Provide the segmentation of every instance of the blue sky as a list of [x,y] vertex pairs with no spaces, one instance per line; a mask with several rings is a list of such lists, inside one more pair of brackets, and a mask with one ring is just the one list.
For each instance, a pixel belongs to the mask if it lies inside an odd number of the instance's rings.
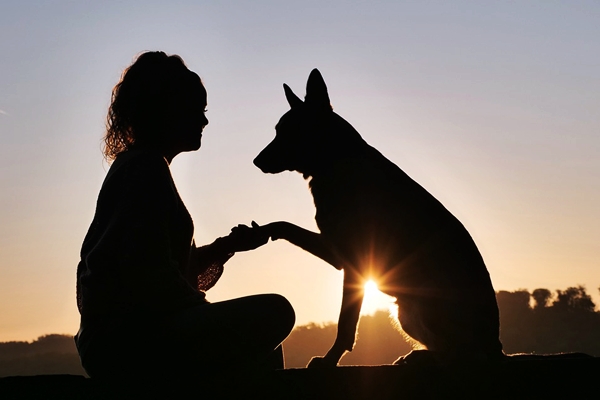
[[[105,1],[101,3],[62,1],[6,1],[0,4],[0,316],[0,340],[32,339],[47,332],[75,333],[78,321],[75,300],[75,271],[80,246],[93,214],[96,197],[108,166],[102,159],[100,143],[112,86],[137,54],[148,49],[178,54],[203,78],[208,91],[208,120],[200,152],[181,155],[172,163],[174,178],[196,224],[196,242],[207,243],[239,223],[287,220],[314,230],[312,199],[300,174],[263,175],[250,161],[274,136],[274,125],[288,107],[281,86],[285,81],[301,96],[310,70],[318,66],[327,82],[334,110],[348,120],[366,139],[444,203],[466,225],[482,251],[496,289],[562,288],[583,283],[598,300],[600,240],[600,3],[593,1],[382,1],[378,2],[326,1],[204,1]],[[341,276],[337,271],[288,244],[278,242],[232,259],[220,284],[209,292],[209,299],[218,300],[262,292],[280,292],[292,301],[300,322],[336,320],[341,292]]]

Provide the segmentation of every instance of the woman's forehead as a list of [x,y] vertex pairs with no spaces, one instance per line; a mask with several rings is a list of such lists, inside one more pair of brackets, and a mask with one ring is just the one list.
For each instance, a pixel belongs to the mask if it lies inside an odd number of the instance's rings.
[[200,101],[206,102],[207,93],[205,88],[197,74],[190,71],[189,72],[183,79],[177,79],[176,82],[175,93],[179,93],[183,98],[187,100]]

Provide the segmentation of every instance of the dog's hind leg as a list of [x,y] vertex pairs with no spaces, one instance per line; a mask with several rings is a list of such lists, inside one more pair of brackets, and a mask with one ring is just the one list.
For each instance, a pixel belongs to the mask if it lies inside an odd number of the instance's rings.
[[449,299],[417,295],[400,295],[399,300],[399,313],[398,318],[403,332],[413,340],[422,345],[422,348],[415,348],[411,353],[396,360],[395,364],[431,365],[448,364],[463,360],[485,359],[484,353],[476,342],[482,338],[475,337],[473,323],[467,315],[473,315],[468,306]]
[[396,365],[406,364],[417,365],[434,365],[438,363],[434,355],[435,352],[429,349],[426,343],[430,345],[435,342],[433,333],[431,333],[421,319],[423,302],[415,301],[411,301],[413,296],[397,295],[398,303],[398,329],[405,339],[414,349],[406,355],[400,357],[393,363]]
[[[467,362],[492,362],[501,360],[503,356],[502,347],[498,335],[497,312],[476,302],[451,300],[447,298],[431,299],[420,298],[415,302],[409,302],[409,305],[399,309],[399,320],[403,329],[407,335],[424,345],[427,350],[416,350],[401,358],[395,363],[426,364],[449,364]],[[402,313],[402,309],[409,312]]]

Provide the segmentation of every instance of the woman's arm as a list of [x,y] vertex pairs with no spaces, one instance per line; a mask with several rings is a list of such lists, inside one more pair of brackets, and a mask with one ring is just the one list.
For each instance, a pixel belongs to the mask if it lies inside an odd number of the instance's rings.
[[190,256],[189,275],[193,281],[208,268],[215,263],[219,263],[223,264],[233,256],[234,254],[227,242],[226,238],[219,237],[213,242],[209,244],[198,247],[194,243],[192,247]]
[[252,220],[252,228],[245,225],[239,225],[233,228],[228,236],[218,238],[210,244],[199,247],[193,246],[191,251],[188,279],[194,286],[198,280],[199,290],[207,290],[214,285],[220,276],[223,264],[233,256],[237,252],[252,250],[257,248],[267,243],[269,238],[264,229]]

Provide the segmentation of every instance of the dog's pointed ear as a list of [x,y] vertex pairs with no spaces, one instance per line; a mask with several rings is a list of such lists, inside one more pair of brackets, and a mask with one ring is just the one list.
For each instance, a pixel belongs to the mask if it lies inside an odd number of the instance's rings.
[[311,71],[308,79],[305,99],[306,103],[317,109],[331,111],[332,109],[325,82],[320,72],[316,68]]
[[295,108],[303,104],[303,102],[299,97],[295,95],[288,85],[284,83],[283,85],[286,98],[291,108]]

